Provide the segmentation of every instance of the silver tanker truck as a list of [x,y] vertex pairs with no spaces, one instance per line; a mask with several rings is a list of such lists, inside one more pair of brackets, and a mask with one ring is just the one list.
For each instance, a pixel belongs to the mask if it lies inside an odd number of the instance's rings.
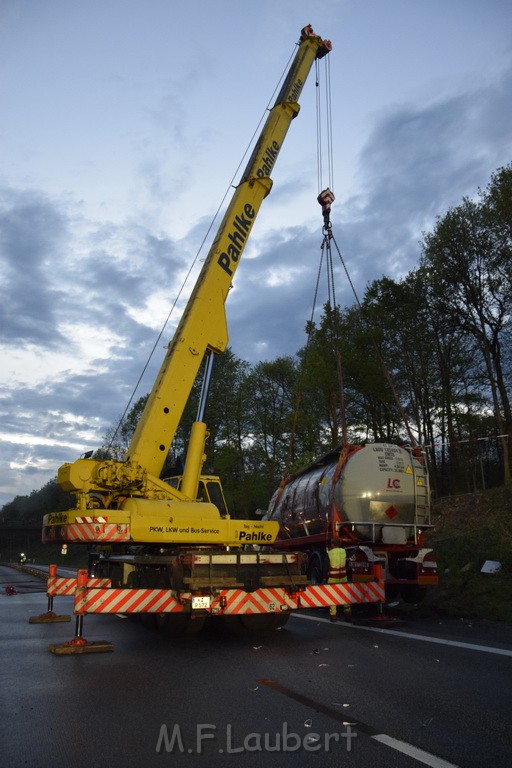
[[425,545],[425,537],[433,527],[430,523],[430,496],[428,472],[423,455],[418,449],[383,443],[341,446],[327,453],[283,481],[271,500],[265,519],[278,521],[281,527],[276,547],[303,551],[307,556],[306,566],[308,578],[315,584],[324,583],[327,575],[327,551],[334,536],[340,537],[347,552],[347,571],[351,582],[364,581],[371,578],[372,564],[379,563],[384,568],[387,600],[401,598],[407,602],[419,602],[424,596],[427,587],[438,583],[436,558],[433,550]]

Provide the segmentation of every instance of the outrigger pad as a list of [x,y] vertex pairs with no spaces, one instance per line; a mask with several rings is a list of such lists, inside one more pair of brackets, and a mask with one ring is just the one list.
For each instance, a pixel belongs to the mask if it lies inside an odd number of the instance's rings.
[[50,652],[56,655],[69,655],[89,653],[94,653],[113,652],[113,644],[107,641],[88,641],[81,638],[75,638],[74,640],[62,643],[63,644],[53,644],[49,646]]
[[40,623],[45,623],[68,622],[72,619],[70,615],[58,615],[51,611],[37,616],[29,617],[29,623],[33,624]]

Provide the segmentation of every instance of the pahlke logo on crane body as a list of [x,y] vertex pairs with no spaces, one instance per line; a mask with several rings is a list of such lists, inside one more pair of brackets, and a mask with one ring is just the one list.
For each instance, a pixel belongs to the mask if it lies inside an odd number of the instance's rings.
[[253,531],[238,531],[238,541],[246,543],[252,543],[257,542],[261,543],[266,542],[271,542],[273,538],[271,534],[260,531],[259,532]]
[[304,85],[303,79],[298,78],[290,91],[288,98],[291,101],[297,101],[300,94]]
[[274,164],[277,158],[281,146],[274,140],[271,145],[268,145],[262,158],[262,163],[260,168],[256,171],[256,175],[260,178],[270,176]]
[[236,215],[232,223],[232,228],[227,237],[229,243],[225,251],[220,254],[217,260],[218,265],[230,276],[233,276],[233,263],[237,263],[245,245],[248,236],[255,217],[255,210],[250,203],[246,203],[243,208],[243,213]]

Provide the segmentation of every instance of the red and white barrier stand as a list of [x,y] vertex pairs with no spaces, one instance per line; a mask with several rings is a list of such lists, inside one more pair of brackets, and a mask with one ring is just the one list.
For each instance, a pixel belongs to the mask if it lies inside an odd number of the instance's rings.
[[[50,644],[49,651],[57,655],[68,655],[90,653],[95,653],[112,652],[113,648],[112,644],[106,641],[88,641],[83,636],[83,613],[77,613],[76,618],[75,636],[72,640],[59,644]],[[75,605],[79,596],[83,593],[87,591],[90,581],[87,570],[80,569],[77,573],[76,585],[75,596]]]
[[[395,625],[399,623],[397,619],[385,613],[385,602],[378,602],[378,614],[370,617],[364,622],[373,625],[378,625],[382,627]],[[379,564],[373,564],[375,578],[383,583],[383,566]]]
[[57,576],[57,566],[52,563],[49,567],[49,574],[47,584],[48,607],[46,612],[38,616],[29,617],[29,623],[46,623],[69,622],[71,617],[68,615],[57,615],[53,609],[53,596],[64,593],[56,589],[56,583],[64,581],[69,581],[76,584],[76,579],[59,579]]

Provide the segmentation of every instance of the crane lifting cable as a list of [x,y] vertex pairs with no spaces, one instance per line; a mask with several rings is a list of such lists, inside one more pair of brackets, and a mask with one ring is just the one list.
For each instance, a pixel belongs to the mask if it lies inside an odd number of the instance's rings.
[[[321,275],[324,263],[327,277],[327,305],[334,311],[337,306],[335,289],[332,247],[333,243],[358,306],[361,310],[362,306],[342,255],[333,233],[330,217],[332,205],[335,199],[334,194],[330,188],[326,188],[319,193],[317,200],[321,206],[323,219],[321,253],[312,307],[311,317],[307,327],[307,339],[303,359],[303,365],[305,369],[314,325],[313,321],[316,309]],[[329,330],[337,368],[341,442],[344,446],[347,442],[347,431],[344,389],[341,355],[341,341],[338,336],[336,325],[332,315]],[[404,408],[401,402],[390,371],[384,360],[376,340],[373,336],[372,341],[382,372],[389,387],[407,433],[411,446],[417,449],[418,443],[412,431]],[[294,411],[292,418],[292,425],[286,470],[287,474],[294,457],[295,441],[299,413],[302,401],[302,386],[299,381]],[[338,433],[337,425],[334,425],[334,431]]]
[[[184,277],[181,285],[150,351],[123,411],[114,430],[111,434],[105,452],[110,455],[111,450],[120,431],[148,368],[167,327],[177,307],[179,301],[191,277],[202,252],[215,224],[218,219],[230,192],[236,185],[235,181],[241,168],[256,140],[265,120],[290,68],[298,43],[296,43],[264,109],[243,153],[201,241],[198,249]],[[318,59],[315,63],[316,75],[316,85],[319,86]],[[205,375],[205,379],[209,380],[213,363],[213,358],[210,362],[210,373]],[[306,30],[312,29],[307,26]]]
[[[387,383],[389,387],[407,433],[411,446],[415,448],[418,447],[418,443],[411,429],[408,418],[397,391],[390,371],[381,353],[374,335],[371,337],[377,358]],[[361,310],[362,306],[337,243],[332,231],[332,227],[329,227],[329,253],[330,251],[330,243],[333,243],[350,285],[357,304]],[[331,266],[332,264],[332,256],[331,258]]]
[[[331,243],[335,248],[357,304],[361,309],[361,304],[333,233],[330,217],[332,205],[335,201],[334,188],[334,177],[332,111],[330,65],[329,57],[322,60],[325,76],[321,84],[321,61],[316,61],[316,103],[318,202],[321,206],[323,219],[321,255],[314,296],[311,319],[308,325],[308,331],[303,363],[305,366],[313,324],[321,272],[325,261],[327,276],[327,302],[334,311],[337,305],[335,293],[333,261]],[[408,435],[409,441],[414,448],[418,445],[410,427],[406,414],[399,397],[390,372],[378,348],[377,341],[372,339],[377,357]],[[341,439],[344,444],[347,440],[347,432],[345,414],[344,391],[341,360],[340,340],[336,338],[334,323],[331,332],[336,360],[338,381]],[[292,424],[292,429],[287,464],[287,468],[293,459],[298,413],[302,399],[301,388],[299,384]],[[328,186],[323,189],[324,165],[327,170]],[[327,148],[324,154],[324,143]]]

